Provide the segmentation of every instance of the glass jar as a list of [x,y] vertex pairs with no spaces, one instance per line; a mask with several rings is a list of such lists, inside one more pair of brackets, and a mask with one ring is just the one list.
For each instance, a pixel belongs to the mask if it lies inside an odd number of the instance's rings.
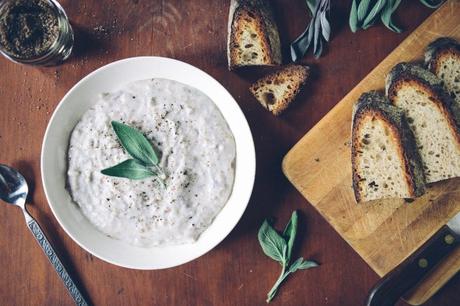
[[73,31],[67,16],[64,10],[58,2],[54,0],[0,0],[0,52],[7,58],[18,63],[33,65],[50,66],[56,65],[67,59],[70,55],[73,47],[74,39]]

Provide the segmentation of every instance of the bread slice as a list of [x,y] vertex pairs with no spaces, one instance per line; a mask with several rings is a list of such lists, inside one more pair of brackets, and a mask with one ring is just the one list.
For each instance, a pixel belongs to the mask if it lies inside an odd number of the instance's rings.
[[352,135],[352,166],[354,191],[357,202],[361,202],[385,198],[413,198],[424,194],[424,178],[421,160],[416,148],[413,134],[408,125],[403,111],[389,103],[384,95],[375,91],[371,91],[361,95],[353,110]]
[[386,92],[391,103],[401,108],[405,111],[410,126],[414,133],[417,145],[422,159],[426,180],[429,183],[460,176],[460,131],[455,122],[451,107],[453,100],[445,90],[440,79],[427,70],[414,64],[400,63],[394,67],[388,75],[386,81]]
[[271,111],[274,115],[278,115],[285,110],[294,99],[300,91],[302,87],[306,82],[309,76],[309,67],[301,65],[289,65],[260,79],[250,86],[250,91],[255,97],[267,110]]
[[454,102],[452,105],[452,110],[458,126],[460,123],[460,45],[455,39],[444,37],[436,40],[430,44],[428,46],[425,53],[425,63],[429,70],[443,81],[444,86],[453,98]]
[[228,43],[227,47],[228,65],[230,70],[243,66],[266,65],[278,65],[282,63],[281,52],[281,47],[277,25],[274,20],[272,11],[269,1],[265,0],[231,0],[228,25]]

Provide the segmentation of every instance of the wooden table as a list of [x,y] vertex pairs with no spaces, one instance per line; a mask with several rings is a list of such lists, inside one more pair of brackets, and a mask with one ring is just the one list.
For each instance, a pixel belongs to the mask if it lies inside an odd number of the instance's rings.
[[[38,220],[75,278],[81,283],[87,296],[96,305],[265,305],[265,295],[277,277],[280,267],[262,253],[256,238],[257,231],[264,218],[275,215],[282,227],[294,209],[299,209],[301,216],[300,234],[301,248],[295,253],[322,263],[320,268],[299,272],[289,278],[275,299],[272,305],[361,305],[378,277],[301,196],[287,181],[281,172],[280,163],[286,152],[359,81],[432,12],[415,1],[404,1],[395,19],[407,30],[401,34],[395,34],[380,26],[355,34],[350,33],[347,20],[350,1],[333,1],[332,23],[334,36],[325,55],[318,61],[309,56],[303,61],[313,66],[314,78],[296,102],[283,116],[276,118],[262,108],[248,93],[248,85],[264,72],[255,70],[233,73],[226,71],[226,32],[228,0],[174,1],[119,0],[82,1],[60,0],[77,32],[74,56],[60,67],[37,68],[18,65],[0,58],[0,162],[19,168],[33,185],[30,211]],[[175,58],[196,66],[211,74],[233,94],[246,116],[253,132],[257,154],[257,175],[254,191],[246,213],[231,234],[215,249],[195,261],[176,268],[160,271],[138,271],[117,267],[95,258],[76,245],[59,226],[48,207],[41,183],[39,161],[42,138],[49,118],[61,98],[82,77],[101,66],[119,59],[142,55],[157,55]],[[71,301],[65,289],[26,227],[21,213],[16,208],[0,205],[0,261],[2,265],[0,276],[0,300],[2,305],[69,305]],[[308,19],[304,0],[276,0],[275,5],[286,62],[288,58],[288,45],[303,29]],[[460,305],[460,275],[458,275],[425,305]]]

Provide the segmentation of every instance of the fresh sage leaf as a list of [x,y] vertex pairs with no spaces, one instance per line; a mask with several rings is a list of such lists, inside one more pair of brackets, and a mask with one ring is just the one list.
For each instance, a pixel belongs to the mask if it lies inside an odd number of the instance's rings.
[[292,61],[296,62],[302,58],[312,46],[313,52],[316,58],[320,57],[324,48],[324,45],[329,41],[331,34],[331,29],[329,21],[327,19],[328,13],[330,10],[330,4],[331,0],[306,0],[307,6],[311,14],[311,19],[302,34],[295,39],[291,44],[290,48]]
[[325,40],[328,41],[329,41],[331,32],[331,28],[329,23],[326,17],[326,12],[322,12],[321,15],[321,20],[322,34]]
[[292,273],[296,272],[299,268],[301,265],[303,261],[303,257],[298,258],[296,261],[293,262],[289,268],[289,272]]
[[393,23],[392,19],[392,15],[394,12],[398,7],[401,2],[401,0],[388,0],[386,5],[383,11],[382,10],[381,19],[382,23],[389,29],[397,33],[399,33],[403,31]]
[[287,262],[290,262],[291,257],[293,248],[297,233],[298,221],[298,216],[297,211],[294,211],[290,219],[283,232],[283,236],[287,242],[287,252],[286,259],[287,257]]
[[286,261],[285,255],[287,247],[287,243],[269,223],[265,220],[258,232],[258,239],[263,251],[266,255],[274,260],[284,264]]
[[358,28],[358,24],[357,9],[356,0],[353,0],[352,3],[349,20],[349,25],[352,32],[354,33],[356,32]]
[[307,50],[308,52],[308,49],[312,42],[314,38],[314,34],[315,30],[313,20],[311,25],[309,26],[308,37],[307,43],[304,54],[304,56]]
[[304,56],[306,51],[308,47],[308,44],[306,43],[307,39],[307,34],[309,30],[309,26],[296,40],[291,43],[290,48],[291,58],[293,62],[296,62]]
[[112,127],[120,142],[125,149],[134,159],[129,159],[119,164],[101,171],[102,174],[110,176],[121,177],[136,180],[142,179],[153,176],[164,188],[166,176],[158,164],[159,160],[152,146],[142,133],[136,129],[116,121],[111,121]]
[[392,2],[391,7],[391,13],[395,12],[396,10],[399,6],[402,0],[391,0],[388,2]]
[[133,158],[142,162],[148,165],[157,165],[159,160],[151,144],[142,133],[138,130],[134,128],[124,124],[116,121],[112,121],[112,126],[120,142],[125,149]]
[[299,266],[298,269],[302,269],[303,270],[312,268],[317,267],[320,265],[314,261],[306,260],[307,261],[303,261]]
[[444,1],[444,0],[435,1],[429,0],[420,0],[421,3],[430,8],[432,8],[434,9],[439,7]]
[[313,51],[316,58],[317,51],[319,47],[320,42],[321,28],[321,22],[320,18],[316,18],[315,20],[314,27],[314,47]]
[[122,162],[112,167],[102,170],[101,173],[105,175],[117,177],[126,178],[134,180],[138,180],[147,178],[156,175],[155,173],[143,164],[136,160],[132,159],[127,160]]
[[363,28],[365,29],[367,28],[374,23],[375,19],[379,16],[378,15],[385,6],[387,2],[387,0],[380,0],[379,2],[378,0],[371,10],[364,20],[363,23]]
[[316,262],[308,260],[304,260],[302,256],[292,263],[289,269],[289,272],[292,273],[296,272],[298,270],[304,270],[320,266],[316,263]]
[[[395,32],[400,33],[402,30],[393,23],[392,16],[401,3],[401,0],[353,0],[352,2],[349,19],[349,25],[352,32],[356,32],[360,28],[365,30],[373,26],[376,21],[381,20],[384,25],[389,29]],[[418,0],[424,5],[431,8],[438,8],[445,0]]]
[[306,0],[306,2],[311,14],[313,15],[316,7],[316,2],[318,1],[314,0]]
[[265,219],[258,233],[258,238],[263,251],[266,255],[273,259],[281,264],[282,268],[281,274],[267,295],[267,303],[271,301],[275,296],[279,288],[283,282],[290,274],[295,272],[300,269],[306,269],[318,266],[317,262],[310,261],[306,261],[301,257],[299,258],[291,264],[289,264],[293,249],[297,232],[298,218],[297,212],[294,211],[281,236]]
[[314,56],[315,58],[319,58],[321,56],[323,49],[323,42],[320,40],[318,43],[318,45],[315,51],[314,52]]
[[357,14],[358,21],[361,22],[365,19],[367,13],[370,5],[370,0],[362,0],[360,4],[358,5]]

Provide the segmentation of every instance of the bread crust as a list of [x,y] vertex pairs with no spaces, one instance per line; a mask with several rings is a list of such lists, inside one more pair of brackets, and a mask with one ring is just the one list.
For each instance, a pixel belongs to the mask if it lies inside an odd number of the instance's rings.
[[358,164],[359,152],[361,148],[360,138],[362,125],[366,117],[370,116],[382,121],[387,125],[397,143],[398,156],[399,160],[403,161],[403,169],[405,181],[411,198],[417,197],[423,194],[425,190],[425,180],[422,168],[422,162],[416,146],[414,136],[407,122],[403,111],[389,104],[389,102],[380,92],[372,91],[361,95],[353,110],[352,133],[352,150],[351,154],[352,158],[353,187],[356,200],[358,203],[362,201],[362,196],[359,189],[361,180],[362,179],[359,175],[360,171]]
[[241,32],[239,28],[241,24],[237,22],[242,17],[246,14],[250,14],[254,16],[253,20],[257,23],[257,29],[258,39],[261,40],[266,57],[264,65],[280,65],[282,61],[281,52],[281,45],[277,26],[273,16],[273,12],[268,0],[231,0],[229,12],[228,25],[227,47],[228,69],[231,70],[248,65],[244,64],[240,64],[236,62],[236,58],[238,39]]
[[455,39],[448,37],[441,37],[429,44],[426,49],[425,54],[425,64],[428,69],[432,72],[437,75],[439,71],[440,65],[439,65],[443,58],[450,56],[458,58],[460,61],[460,45]]
[[386,83],[386,93],[390,102],[394,104],[396,93],[402,86],[408,85],[421,91],[426,93],[430,98],[433,103],[439,110],[447,121],[450,131],[454,136],[456,140],[456,145],[460,150],[460,118],[453,111],[454,100],[447,92],[442,85],[442,81],[429,71],[421,67],[414,64],[404,63],[400,63],[393,68],[387,76]]
[[[425,51],[425,65],[434,75],[441,76],[442,63],[452,58],[460,63],[460,44],[455,40],[451,38],[447,37],[443,37],[434,41],[428,45]],[[460,126],[460,96],[456,96],[456,93],[450,92],[450,94],[453,100],[453,103],[451,107],[454,117],[458,126]]]
[[[308,79],[310,72],[309,66],[303,65],[294,64],[290,64],[275,72],[267,75],[258,80],[249,87],[250,91],[254,96],[267,110],[271,111],[274,115],[278,115],[282,113],[287,108],[296,97],[306,83]],[[265,87],[268,83],[275,85],[282,80],[290,78],[296,78],[296,83],[292,82],[292,87],[288,93],[279,101],[273,104],[274,107],[270,109],[270,107],[258,95],[260,89]]]

